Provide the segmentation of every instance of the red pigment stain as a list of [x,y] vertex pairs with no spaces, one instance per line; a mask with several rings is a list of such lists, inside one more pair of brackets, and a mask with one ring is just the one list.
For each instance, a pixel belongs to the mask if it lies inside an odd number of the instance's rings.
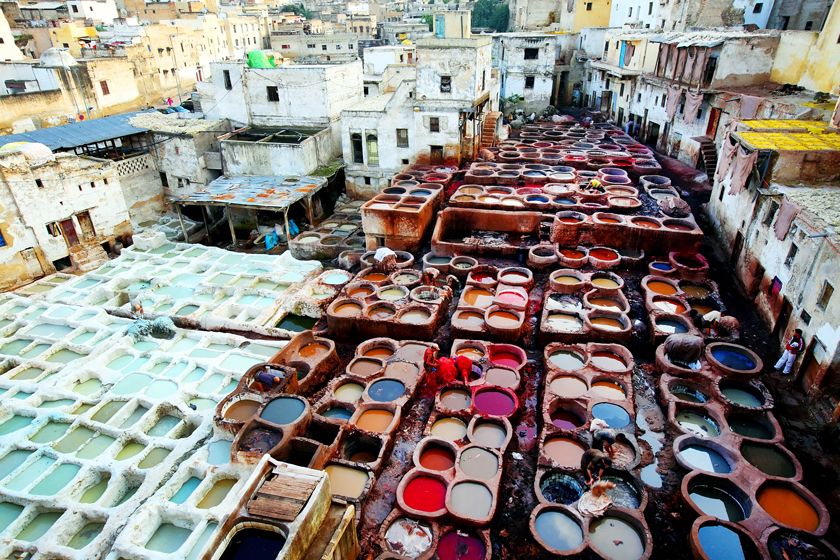
[[491,415],[498,416],[506,416],[511,414],[515,409],[515,404],[512,398],[507,394],[499,391],[491,390],[477,392],[473,400],[475,408],[480,412]]
[[416,510],[426,512],[435,512],[445,507],[445,497],[447,488],[445,483],[438,479],[425,476],[418,476],[411,480],[407,485],[404,490],[403,498],[406,505]]
[[462,533],[458,531],[453,531],[444,535],[440,540],[436,551],[437,557],[441,560],[484,560],[486,553],[486,548],[484,542],[480,539],[472,534]]
[[514,353],[501,351],[503,352],[495,352],[491,353],[490,360],[494,365],[496,365],[513,369],[518,369],[520,365],[520,357]]
[[471,274],[473,279],[474,280],[481,283],[489,283],[495,280],[490,274],[479,272],[475,272]]
[[420,464],[427,469],[441,471],[448,470],[454,466],[455,460],[450,450],[437,446],[429,446],[422,452],[420,459]]

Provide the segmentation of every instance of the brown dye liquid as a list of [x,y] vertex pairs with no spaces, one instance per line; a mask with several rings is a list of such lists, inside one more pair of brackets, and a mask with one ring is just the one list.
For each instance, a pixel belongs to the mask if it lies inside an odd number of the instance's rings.
[[359,417],[355,425],[361,429],[372,432],[381,433],[387,429],[393,420],[394,415],[391,411],[382,409],[371,409],[363,412]]
[[605,317],[596,317],[591,319],[591,323],[596,327],[602,330],[613,331],[621,331],[623,328],[623,324],[618,320],[613,318]]
[[552,459],[559,465],[572,468],[578,468],[584,452],[584,447],[576,441],[569,438],[557,437],[546,440],[543,449],[546,455]]
[[647,288],[656,293],[663,295],[672,295],[677,293],[677,289],[669,283],[661,281],[652,281],[647,283]]
[[224,413],[224,418],[241,422],[250,419],[257,411],[261,403],[248,399],[243,399],[237,401],[227,408]]
[[321,353],[325,352],[329,350],[328,346],[324,344],[315,342],[304,345],[299,351],[299,355],[304,358],[308,358],[313,357]]

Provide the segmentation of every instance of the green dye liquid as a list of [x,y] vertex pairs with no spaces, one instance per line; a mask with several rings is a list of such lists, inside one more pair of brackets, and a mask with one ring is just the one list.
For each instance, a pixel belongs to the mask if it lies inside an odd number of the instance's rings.
[[176,526],[170,523],[162,523],[144,546],[149,550],[165,553],[173,553],[179,549],[191,534],[191,530]]
[[74,479],[81,467],[71,463],[65,463],[60,465],[39,482],[30,492],[35,495],[55,495]]
[[132,413],[120,426],[120,428],[128,428],[135,424],[149,409],[139,404]]
[[92,439],[82,448],[76,453],[76,456],[83,459],[93,459],[101,455],[115,440],[113,437],[101,434]]
[[83,503],[94,503],[103,495],[107,488],[110,480],[110,474],[105,474],[97,483],[87,488],[79,500]]
[[10,418],[1,424],[0,425],[0,436],[9,434],[22,429],[30,425],[34,419],[33,417],[21,416],[14,415]]
[[164,448],[155,448],[150,451],[143,460],[139,463],[138,467],[142,469],[154,467],[161,463],[169,454],[171,450]]
[[135,456],[141,452],[145,447],[144,445],[138,442],[134,441],[129,441],[120,451],[116,456],[116,460],[125,460]]
[[164,415],[159,419],[157,423],[148,430],[147,435],[155,437],[160,437],[165,435],[180,422],[179,418],[169,415]]
[[45,456],[41,456],[5,484],[5,486],[8,490],[21,491],[28,487],[30,484],[43,475],[43,473],[55,463],[55,459]]
[[0,534],[4,531],[17,519],[24,508],[21,506],[16,504],[5,502],[0,502]]
[[169,500],[172,502],[178,504],[184,503],[192,494],[201,482],[201,479],[194,477],[190,477]]
[[60,517],[63,512],[44,512],[36,516],[16,537],[19,540],[30,542],[35,541],[44,536]]
[[127,401],[109,401],[102,406],[92,415],[92,420],[99,422],[106,423],[125,405]]
[[201,509],[206,509],[214,507],[220,504],[228,494],[231,488],[235,485],[237,481],[233,479],[221,479],[216,482],[199,502],[198,501],[197,507]]
[[70,539],[69,546],[72,548],[79,550],[85,547],[95,540],[97,536],[101,533],[104,524],[95,522],[87,524]]
[[80,449],[84,443],[88,441],[94,434],[94,431],[83,426],[79,426],[72,430],[53,446],[54,449],[62,453],[71,453]]
[[54,441],[62,437],[69,428],[71,424],[67,423],[49,422],[28,439],[34,443],[46,443]]

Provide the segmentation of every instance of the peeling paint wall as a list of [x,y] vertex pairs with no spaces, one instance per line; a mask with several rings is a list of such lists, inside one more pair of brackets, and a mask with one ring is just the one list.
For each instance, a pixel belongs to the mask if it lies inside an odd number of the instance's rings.
[[[67,154],[56,154],[54,160],[38,165],[31,165],[21,152],[10,152],[0,157],[0,214],[0,228],[11,233],[11,247],[0,248],[0,264],[10,274],[18,274],[10,279],[12,284],[31,279],[30,273],[37,255],[21,260],[20,252],[29,249],[42,253],[47,266],[41,269],[48,271],[49,263],[69,256],[68,241],[56,230],[47,228],[48,224],[71,219],[80,241],[98,244],[115,236],[131,233],[129,215],[115,168],[111,162]],[[85,211],[89,213],[96,237],[86,238],[77,215]]]
[[[523,108],[527,111],[542,111],[550,104],[553,92],[556,48],[555,50],[555,35],[527,35],[501,34],[494,36],[494,42],[498,42],[500,81],[500,93],[501,97],[519,96],[524,99]],[[537,58],[525,60],[525,49],[536,49]],[[533,82],[530,87],[526,87],[526,78],[531,78]]]
[[779,43],[779,36],[757,37],[729,39],[722,45],[715,74],[710,86],[712,88],[745,86],[765,83],[769,81],[774,62],[776,49]]
[[[707,212],[724,247],[734,247],[739,233],[743,240],[741,253],[735,260],[736,274],[750,297],[754,298],[758,312],[770,326],[779,332],[781,339],[788,338],[796,327],[803,330],[807,349],[815,338],[825,351],[818,350],[820,365],[800,379],[807,390],[836,381],[840,367],[840,256],[836,235],[825,237],[824,224],[817,223],[806,211],[796,218],[785,238],[780,241],[775,235],[773,227],[783,195],[768,196],[757,194],[754,187],[746,189],[736,196],[725,193],[725,184],[719,183],[714,186]],[[792,310],[788,324],[777,325],[784,298],[790,302]],[[825,308],[820,306],[819,300],[826,281],[836,289]],[[777,294],[770,289],[774,277],[782,284]],[[804,361],[801,357],[794,366],[796,371],[803,365]],[[796,250],[791,258],[791,249],[795,244]]]
[[164,195],[160,174],[155,166],[154,158],[149,153],[134,157],[114,162],[120,185],[132,222],[138,224],[154,221],[166,210],[168,205]]
[[153,137],[155,144],[152,149],[159,172],[165,174],[167,184],[164,188],[166,193],[178,196],[191,193],[209,183],[214,179],[220,176],[221,172],[206,168],[204,154],[209,151],[214,152],[219,152],[219,144],[216,138],[224,133],[223,131],[197,133],[193,135],[181,135],[156,132]]
[[818,38],[818,33],[809,31],[789,31],[781,34],[771,73],[771,81],[780,84],[798,84],[807,66],[809,52]]
[[823,28],[814,46],[809,53],[807,66],[799,85],[813,91],[824,92],[835,94],[840,94],[840,48],[840,2],[834,2],[829,13]]

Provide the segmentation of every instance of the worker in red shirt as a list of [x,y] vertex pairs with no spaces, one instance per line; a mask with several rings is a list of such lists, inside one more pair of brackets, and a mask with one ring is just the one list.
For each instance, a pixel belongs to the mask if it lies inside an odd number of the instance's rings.
[[473,365],[473,361],[465,355],[458,355],[455,359],[455,366],[459,375],[463,380],[464,384],[468,384],[470,380],[469,378],[472,371]]
[[430,383],[435,386],[439,386],[454,381],[457,376],[457,372],[454,360],[444,357],[438,357],[438,353],[436,349],[429,347],[424,353],[424,364],[425,370],[429,377]]

